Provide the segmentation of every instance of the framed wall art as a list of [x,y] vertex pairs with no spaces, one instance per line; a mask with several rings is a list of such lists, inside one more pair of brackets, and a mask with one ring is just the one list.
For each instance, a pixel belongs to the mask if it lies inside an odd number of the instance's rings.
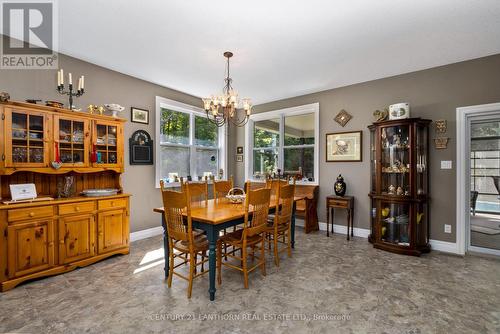
[[326,134],[326,162],[357,162],[362,161],[362,131],[355,131],[353,132],[342,132]]
[[153,165],[153,142],[149,133],[143,130],[136,130],[132,135],[129,140],[129,161],[130,165]]
[[131,107],[131,121],[136,123],[149,124],[149,110],[142,109],[134,107]]

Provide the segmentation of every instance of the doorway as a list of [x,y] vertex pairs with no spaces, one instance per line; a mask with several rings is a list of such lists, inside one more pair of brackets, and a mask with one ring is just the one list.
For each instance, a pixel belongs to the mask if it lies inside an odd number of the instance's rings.
[[500,255],[500,110],[498,115],[493,114],[486,116],[470,116],[469,121],[469,142],[470,162],[469,166],[470,184],[470,213],[468,217],[467,232],[467,251],[496,254]]
[[490,254],[500,256],[500,103],[457,108],[457,231],[457,253],[462,254],[469,252]]

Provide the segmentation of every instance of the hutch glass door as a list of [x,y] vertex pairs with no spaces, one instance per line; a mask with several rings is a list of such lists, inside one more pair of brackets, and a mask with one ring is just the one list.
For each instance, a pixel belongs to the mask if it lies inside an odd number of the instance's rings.
[[36,112],[20,111],[6,112],[6,155],[5,159],[7,167],[45,167],[48,162],[48,158],[46,154],[48,148],[47,145],[48,140],[47,127],[44,115]]
[[119,138],[118,134],[121,130],[121,127],[115,123],[109,124],[102,122],[96,122],[94,130],[95,130],[94,142],[93,159],[94,165],[101,166],[115,166],[119,164],[121,160],[121,153],[118,149],[120,143],[118,143]]
[[55,130],[56,136],[56,146],[55,159],[59,158],[63,165],[76,166],[88,166],[89,152],[88,142],[89,134],[89,124],[87,120],[81,120],[69,118],[56,117],[55,122],[56,126]]

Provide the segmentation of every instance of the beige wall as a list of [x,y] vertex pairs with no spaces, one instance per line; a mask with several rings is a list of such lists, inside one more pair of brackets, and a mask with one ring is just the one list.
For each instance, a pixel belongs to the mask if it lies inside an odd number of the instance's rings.
[[[431,239],[455,242],[456,233],[455,228],[456,207],[455,203],[456,187],[455,183],[456,147],[456,108],[463,106],[500,102],[500,55],[488,57],[354,85],[260,105],[254,108],[254,113],[274,110],[317,102],[320,104],[320,184],[319,216],[321,222],[326,222],[324,198],[333,192],[333,184],[337,175],[342,173],[347,183],[347,193],[356,197],[355,227],[369,228],[370,203],[367,195],[369,191],[369,133],[366,128],[373,120],[372,112],[397,102],[410,102],[412,116],[433,119],[446,119],[448,123],[448,135],[451,139],[447,149],[437,151],[433,146],[430,152],[431,198]],[[363,129],[363,161],[354,163],[325,163],[325,133]],[[354,118],[343,128],[334,121],[334,116],[342,109],[347,110]],[[244,164],[235,162],[233,169],[237,183],[241,185],[244,181]],[[244,129],[240,128],[236,132],[236,141],[233,146],[244,146]],[[440,170],[440,160],[453,160],[453,170]],[[338,213],[335,218],[337,224],[345,224],[345,213]],[[452,234],[444,234],[444,224],[452,224]],[[431,138],[434,138],[434,127],[431,126]]]
[[[155,170],[153,165],[141,166],[129,166],[128,145],[128,139],[135,130],[140,129],[147,130],[154,139],[155,133],[155,96],[160,96],[193,105],[201,106],[201,99],[141,80],[67,56],[60,55],[59,66],[65,70],[65,74],[72,71],[74,78],[85,74],[86,93],[81,97],[76,99],[76,104],[84,108],[89,104],[117,103],[125,107],[122,117],[130,119],[130,106],[132,106],[150,110],[150,119],[149,126],[130,122],[125,123],[125,172],[122,179],[125,192],[132,194],[131,201],[131,232],[158,226],[160,225],[160,216],[152,212],[153,207],[161,206],[159,190],[155,189]],[[67,104],[67,97],[58,94],[55,89],[56,85],[56,70],[0,70],[0,91],[5,91],[10,93],[12,99],[23,101],[27,98],[61,101]]]

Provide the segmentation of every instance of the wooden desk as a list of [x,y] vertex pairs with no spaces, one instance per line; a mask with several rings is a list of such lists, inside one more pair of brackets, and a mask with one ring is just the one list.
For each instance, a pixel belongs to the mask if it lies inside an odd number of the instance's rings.
[[349,226],[351,229],[351,237],[353,237],[353,228],[354,206],[354,196],[345,196],[341,197],[339,196],[331,195],[326,197],[327,222],[327,236],[329,236],[329,232],[330,214],[331,216],[331,221],[332,225],[331,230],[332,235],[334,231],[333,229],[334,219],[334,208],[343,209],[347,209],[347,240],[349,240]]
[[[213,199],[191,207],[192,226],[205,231],[209,244],[209,288],[210,300],[214,301],[216,289],[215,287],[216,271],[216,246],[220,231],[224,229],[244,223],[245,208],[243,204],[232,204],[226,198],[216,200]],[[156,208],[152,211],[162,214],[163,239],[164,245],[165,266],[164,270],[166,279],[168,277],[169,267],[169,258],[168,237],[164,215],[164,207]],[[293,212],[291,220],[291,245],[294,249],[295,239],[295,202],[304,198],[295,196]],[[275,212],[276,208],[276,203],[273,196],[271,199],[270,213]]]

